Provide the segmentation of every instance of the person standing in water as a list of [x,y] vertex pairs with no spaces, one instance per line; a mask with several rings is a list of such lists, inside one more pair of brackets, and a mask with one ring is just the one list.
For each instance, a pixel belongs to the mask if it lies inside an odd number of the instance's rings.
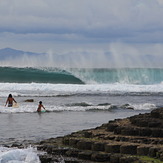
[[18,103],[16,101],[12,96],[12,94],[9,94],[8,98],[7,98],[5,106],[8,104],[8,107],[12,107],[13,106],[13,102]]
[[37,109],[37,112],[41,112],[41,108],[44,108],[42,109],[46,110],[44,106],[42,105],[42,101],[40,101]]

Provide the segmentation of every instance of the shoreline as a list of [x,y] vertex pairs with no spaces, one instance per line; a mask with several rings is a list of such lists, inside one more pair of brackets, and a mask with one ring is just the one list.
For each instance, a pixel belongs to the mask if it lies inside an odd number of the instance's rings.
[[[69,135],[64,136],[60,137],[47,139],[35,144],[39,152],[40,151],[47,153],[39,156],[42,163],[47,163],[63,161],[67,163],[95,162],[122,163],[132,163],[140,162],[138,163],[152,162],[154,158],[159,162],[163,161],[163,121],[162,123],[163,115],[163,108],[158,108],[160,109],[155,109],[148,113],[141,114],[122,119],[117,119],[110,121],[107,123],[95,128],[74,132]],[[148,158],[143,159],[145,155]]]

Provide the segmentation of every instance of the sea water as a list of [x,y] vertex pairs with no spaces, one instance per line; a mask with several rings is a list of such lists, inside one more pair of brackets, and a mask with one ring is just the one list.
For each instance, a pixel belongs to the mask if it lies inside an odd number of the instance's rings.
[[[25,161],[29,156],[38,161],[37,151],[31,147],[22,149],[14,149],[10,147],[13,143],[28,143],[28,144],[53,137],[63,136],[79,130],[93,128],[114,119],[128,117],[136,114],[148,112],[156,108],[163,107],[163,69],[153,69],[149,68],[143,69],[131,69],[127,68],[119,69],[70,69],[48,68],[32,68],[0,67],[0,130],[0,143],[2,148],[0,148],[0,158],[5,159],[11,158],[10,161],[15,159],[21,162]],[[10,92],[18,103],[19,107],[12,108],[4,106],[8,95]],[[44,113],[36,113],[39,101],[42,101],[47,111]],[[8,146],[11,148],[4,149],[4,146]],[[30,99],[34,102],[25,102]],[[13,158],[13,152],[16,158]],[[25,162],[31,162],[29,160]]]

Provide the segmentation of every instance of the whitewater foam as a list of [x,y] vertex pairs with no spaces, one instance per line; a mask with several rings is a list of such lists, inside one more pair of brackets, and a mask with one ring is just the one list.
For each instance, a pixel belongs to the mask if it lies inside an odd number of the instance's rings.
[[[127,105],[125,108],[124,105],[117,105],[113,104],[101,105],[100,104],[96,105],[87,105],[83,106],[82,104],[80,105],[76,105],[72,104],[60,106],[54,105],[46,105],[46,107],[47,113],[52,112],[56,112],[71,111],[78,112],[78,111],[82,112],[89,111],[112,111],[114,109],[124,109],[133,108],[135,110],[149,110],[157,108],[158,107],[154,104],[150,103],[144,103],[140,104],[127,104]],[[22,104],[17,108],[1,106],[0,113],[37,113],[37,105],[33,104],[25,103],[27,104]]]
[[25,149],[9,148],[4,147],[0,147],[0,162],[3,163],[40,163],[39,156],[38,158],[37,153],[36,149],[35,149],[31,147]]
[[149,103],[146,103],[142,104],[135,104],[130,106],[133,106],[134,110],[151,110],[157,108],[155,104]]
[[48,97],[53,96],[65,95],[82,94],[106,94],[104,93],[112,94],[116,94],[135,93],[139,94],[148,93],[150,94],[155,93],[163,93],[163,84],[147,85],[142,85],[122,84],[118,83],[112,84],[91,84],[87,85],[69,84],[52,84],[46,83],[48,84],[42,83],[0,83],[0,97],[7,97],[9,93],[13,94],[15,96],[37,96],[41,97],[46,96]]

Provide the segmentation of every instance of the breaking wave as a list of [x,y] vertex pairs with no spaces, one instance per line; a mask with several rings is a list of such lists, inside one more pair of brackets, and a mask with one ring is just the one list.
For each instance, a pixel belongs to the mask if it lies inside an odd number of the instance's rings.
[[155,68],[135,68],[103,69],[80,69],[74,68],[74,69],[46,68],[32,68],[28,67],[24,68],[10,67],[0,67],[0,83],[8,82],[11,83],[29,83],[33,82],[40,83],[45,83],[66,84],[114,84],[114,83],[143,85],[160,84],[163,80],[163,69]]

